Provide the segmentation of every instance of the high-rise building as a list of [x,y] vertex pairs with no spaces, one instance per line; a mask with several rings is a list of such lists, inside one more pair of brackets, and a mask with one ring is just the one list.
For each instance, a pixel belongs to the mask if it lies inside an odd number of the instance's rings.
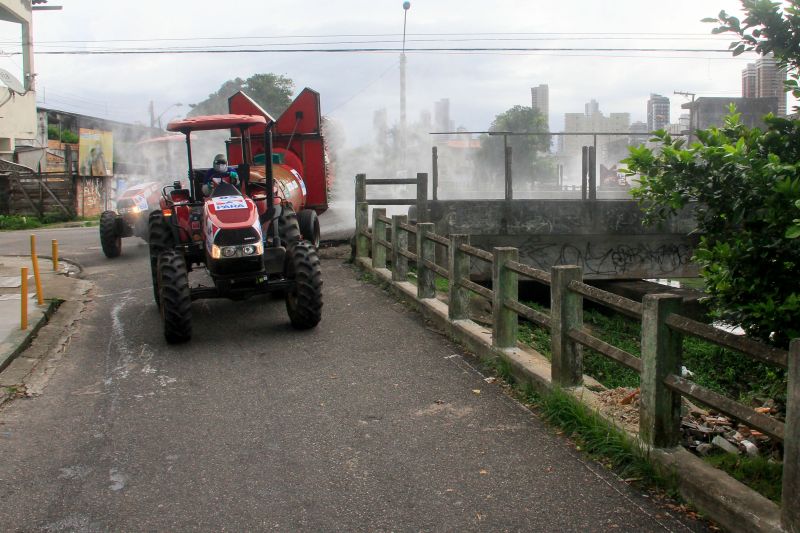
[[607,117],[600,112],[598,101],[592,100],[585,105],[585,113],[566,113],[563,140],[560,146],[560,152],[564,162],[565,175],[572,177],[580,175],[580,160],[583,146],[593,145],[596,138],[597,154],[597,162],[610,166],[616,163],[627,155],[628,137],[630,133],[630,113],[610,113]]
[[757,97],[756,85],[757,83],[757,76],[755,64],[748,64],[745,69],[742,70],[742,97],[749,98],[753,98]]
[[546,127],[549,131],[549,86],[546,84],[541,84],[537,87],[531,87],[532,108],[540,113],[544,118]]
[[450,103],[449,98],[444,98],[434,103],[434,120],[433,124],[435,131],[442,132],[447,132],[452,130],[450,116]]
[[669,98],[661,95],[651,93],[650,98],[647,103],[647,125],[650,131],[654,131],[666,128],[670,122],[670,102]]
[[786,78],[786,70],[779,67],[774,57],[771,54],[760,58],[753,64],[749,64],[742,72],[742,96],[748,98],[757,98],[778,97],[778,107],[777,112],[779,116],[786,116],[786,94],[784,88],[784,82]]

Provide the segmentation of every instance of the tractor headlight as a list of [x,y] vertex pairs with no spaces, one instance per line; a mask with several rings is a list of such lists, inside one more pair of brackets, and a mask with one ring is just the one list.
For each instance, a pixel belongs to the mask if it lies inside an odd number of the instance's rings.
[[256,243],[252,244],[229,246],[224,246],[212,245],[211,254],[212,259],[228,258],[245,257],[249,257],[263,254],[263,245],[260,241]]
[[263,253],[263,246],[261,242],[254,244],[242,245],[242,251],[245,256],[259,255]]

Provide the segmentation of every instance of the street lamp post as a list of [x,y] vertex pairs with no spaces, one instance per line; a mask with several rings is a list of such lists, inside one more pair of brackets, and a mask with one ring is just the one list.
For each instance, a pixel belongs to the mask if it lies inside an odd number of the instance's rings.
[[406,107],[406,61],[405,48],[406,32],[407,14],[410,7],[410,2],[406,0],[403,4],[404,14],[404,23],[403,32],[402,51],[400,59],[400,135],[401,169],[403,172],[407,172],[406,165],[407,130]]
[[149,107],[150,117],[150,127],[155,127],[157,122],[159,129],[163,129],[162,126],[161,119],[165,113],[174,107],[180,107],[184,104],[180,103],[174,103],[170,105],[166,108],[156,117],[154,113],[154,103],[151,99]]

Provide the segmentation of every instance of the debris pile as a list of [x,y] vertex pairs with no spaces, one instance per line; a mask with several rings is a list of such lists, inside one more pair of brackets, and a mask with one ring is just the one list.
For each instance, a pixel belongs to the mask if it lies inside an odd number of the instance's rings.
[[[781,444],[760,431],[739,423],[715,411],[703,409],[683,397],[681,427],[683,446],[700,455],[707,455],[718,449],[734,455],[745,454],[752,457],[758,456],[781,460]],[[639,389],[621,387],[597,393],[606,413],[625,425],[639,426]],[[753,409],[763,414],[775,415],[777,411],[774,401],[766,400],[763,406]]]

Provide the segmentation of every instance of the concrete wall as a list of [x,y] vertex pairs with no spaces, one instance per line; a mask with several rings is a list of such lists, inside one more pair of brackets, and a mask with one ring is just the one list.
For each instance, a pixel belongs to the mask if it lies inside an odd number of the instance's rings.
[[21,72],[12,72],[13,77],[19,77],[18,81],[23,85],[16,93],[0,84],[0,102],[5,102],[0,109],[0,158],[11,159],[17,139],[35,139],[37,130],[36,111],[36,97],[34,92],[33,61],[31,38],[31,5],[29,0],[8,0],[0,3],[0,20],[15,23],[20,25],[22,52],[22,67]]
[[[687,235],[695,228],[691,210],[687,210],[660,227],[648,227],[643,224],[643,215],[636,202],[631,200],[606,200],[592,201],[570,200],[486,200],[482,201],[429,201],[426,212],[419,220],[434,222],[438,235],[470,234],[473,245],[489,250],[495,246],[512,246],[520,249],[521,261],[546,271],[555,265],[581,265],[586,279],[629,279],[697,276],[698,268],[690,262],[697,239]],[[490,274],[490,269],[480,268],[477,260],[472,266],[485,275]]]

